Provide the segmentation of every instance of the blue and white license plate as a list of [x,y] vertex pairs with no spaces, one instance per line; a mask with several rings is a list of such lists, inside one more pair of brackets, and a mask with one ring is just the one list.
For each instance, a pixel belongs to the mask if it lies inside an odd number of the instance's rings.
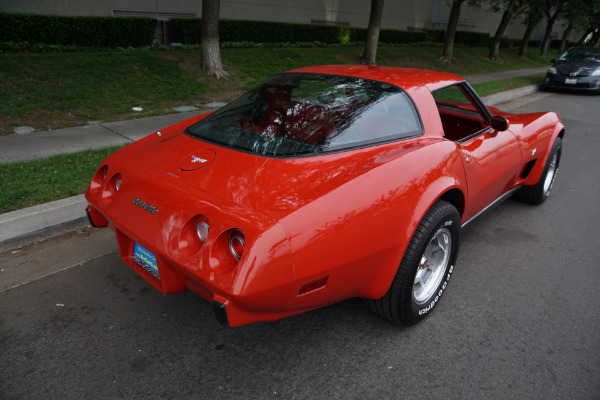
[[160,279],[159,272],[157,264],[156,256],[154,254],[137,243],[135,243],[133,257],[135,261],[149,272],[158,279]]

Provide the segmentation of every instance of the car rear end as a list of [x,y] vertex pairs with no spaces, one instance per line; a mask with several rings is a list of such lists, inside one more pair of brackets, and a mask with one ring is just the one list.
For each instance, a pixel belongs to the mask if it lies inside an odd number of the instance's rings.
[[[127,148],[106,159],[94,176],[86,194],[89,204],[87,211],[93,225],[97,227],[110,226],[115,232],[121,256],[125,263],[163,294],[191,290],[214,304],[218,320],[227,325],[236,326],[255,321],[281,318],[280,303],[286,303],[293,280],[293,267],[286,234],[278,222],[257,212],[216,196],[191,185],[174,173],[132,167]],[[255,265],[260,265],[261,273],[252,272]]]

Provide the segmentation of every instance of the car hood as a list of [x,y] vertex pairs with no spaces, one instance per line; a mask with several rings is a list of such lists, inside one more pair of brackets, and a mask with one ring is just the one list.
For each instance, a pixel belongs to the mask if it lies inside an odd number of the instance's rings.
[[359,176],[418,147],[422,147],[427,140],[411,140],[333,154],[294,158],[271,158],[242,152],[222,147],[187,136],[181,131],[163,138],[149,137],[124,148],[114,155],[116,161],[134,176],[150,177],[155,181],[172,182],[173,176],[184,184],[201,190],[223,199],[253,210],[272,218],[279,219]]
[[600,68],[600,63],[594,63],[572,62],[559,62],[554,65],[558,74],[565,75],[576,74],[573,76],[589,75],[596,70]]

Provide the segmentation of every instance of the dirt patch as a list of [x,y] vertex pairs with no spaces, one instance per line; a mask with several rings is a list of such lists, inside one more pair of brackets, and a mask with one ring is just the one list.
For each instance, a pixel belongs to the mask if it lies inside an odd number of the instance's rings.
[[223,102],[228,103],[237,98],[241,96],[246,91],[241,90],[231,89],[227,90],[217,93],[210,93],[205,96],[205,103],[219,102]]
[[188,72],[195,72],[200,71],[202,70],[202,66],[201,57],[199,56],[197,57],[188,57],[183,60],[183,61],[178,63],[178,67],[182,70]]
[[172,61],[177,61],[180,59],[174,55],[170,54],[165,54],[160,56],[160,58],[161,58]]

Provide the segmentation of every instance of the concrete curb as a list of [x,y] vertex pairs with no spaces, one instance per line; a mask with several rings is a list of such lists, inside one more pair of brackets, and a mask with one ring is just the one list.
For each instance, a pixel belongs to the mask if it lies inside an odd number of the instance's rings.
[[[83,194],[69,198],[46,203],[28,208],[14,211],[0,215],[0,252],[43,238],[54,236],[71,230],[80,228],[88,225],[87,217],[84,210],[87,204]],[[494,106],[521,97],[534,93],[539,89],[537,84],[494,94],[483,98],[486,105]],[[145,129],[146,133],[153,129]],[[113,124],[122,124],[122,122]]]
[[539,85],[536,84],[497,93],[483,97],[482,99],[486,105],[490,106],[494,106],[505,103],[513,99],[529,95],[534,93],[539,90]]
[[42,204],[27,208],[6,213],[0,215],[0,252],[43,238],[60,234],[75,229],[87,226],[88,222],[84,209],[87,205],[84,195],[76,196]]

